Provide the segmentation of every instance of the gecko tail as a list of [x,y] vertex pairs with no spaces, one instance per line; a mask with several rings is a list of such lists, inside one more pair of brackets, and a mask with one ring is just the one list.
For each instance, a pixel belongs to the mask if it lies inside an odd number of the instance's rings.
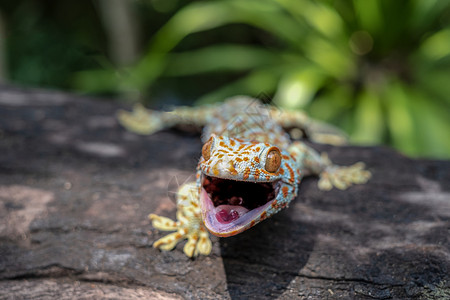
[[163,113],[155,111],[148,110],[140,104],[136,104],[131,112],[123,110],[118,110],[117,115],[120,124],[128,130],[135,133],[145,135],[149,135],[161,130],[167,127],[167,121],[163,119]]

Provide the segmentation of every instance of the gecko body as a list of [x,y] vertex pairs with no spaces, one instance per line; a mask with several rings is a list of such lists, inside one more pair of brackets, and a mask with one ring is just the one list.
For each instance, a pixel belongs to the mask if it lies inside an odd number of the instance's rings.
[[283,127],[295,127],[307,132],[308,136],[320,141],[341,141],[342,137],[334,130],[330,135],[330,127],[320,124],[297,112],[284,112],[248,97],[239,96],[230,99],[219,105],[202,108],[179,108],[169,113],[148,111],[138,107],[133,113],[123,112],[119,113],[119,119],[125,127],[135,132],[148,134],[179,123],[193,123],[204,126],[202,138],[203,143],[202,154],[197,167],[197,179],[195,183],[188,183],[180,188],[177,198],[177,221],[152,214],[150,216],[154,227],[163,230],[176,231],[154,242],[154,246],[163,250],[171,250],[182,240],[188,239],[183,251],[189,256],[211,253],[211,246],[208,231],[217,236],[225,237],[235,235],[244,231],[275,214],[287,206],[297,196],[299,183],[304,176],[317,174],[320,178],[318,185],[321,190],[328,190],[334,187],[345,189],[351,185],[364,183],[370,178],[370,174],[360,162],[346,168],[332,164],[325,154],[321,155],[300,141],[293,141]]

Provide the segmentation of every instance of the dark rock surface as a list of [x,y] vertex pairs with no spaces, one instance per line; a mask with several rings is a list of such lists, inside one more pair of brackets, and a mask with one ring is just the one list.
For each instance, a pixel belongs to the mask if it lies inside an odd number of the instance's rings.
[[152,229],[146,215],[151,212],[175,218],[173,194],[179,184],[191,177],[202,147],[198,135],[169,130],[143,137],[127,132],[117,124],[114,115],[119,105],[63,93],[0,86],[0,299],[7,299],[139,299],[450,299],[450,161],[411,160],[389,149],[380,147],[337,147],[314,145],[320,150],[327,151],[335,162],[342,164],[364,161],[374,175],[368,184],[353,187],[346,191],[318,191],[316,178],[305,179],[300,188],[300,195],[289,208],[241,235],[224,239],[213,238],[213,254],[190,260],[182,252],[182,245],[172,252],[161,252],[151,247],[153,241],[165,234]]

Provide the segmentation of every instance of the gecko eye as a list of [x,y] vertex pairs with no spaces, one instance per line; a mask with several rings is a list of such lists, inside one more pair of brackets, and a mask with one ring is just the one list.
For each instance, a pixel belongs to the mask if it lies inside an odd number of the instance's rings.
[[213,140],[212,136],[203,146],[202,149],[202,155],[205,161],[209,160],[211,155],[211,148]]
[[272,149],[269,149],[266,159],[265,167],[266,171],[273,173],[275,173],[279,168],[281,164],[281,154],[278,148],[274,147],[270,148]]

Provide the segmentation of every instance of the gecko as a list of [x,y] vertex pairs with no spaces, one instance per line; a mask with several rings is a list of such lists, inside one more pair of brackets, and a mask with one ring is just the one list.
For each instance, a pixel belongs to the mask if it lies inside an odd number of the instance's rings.
[[344,191],[353,184],[365,184],[372,176],[361,161],[349,166],[339,166],[332,163],[325,152],[321,154],[300,140],[292,139],[286,129],[291,128],[298,128],[312,141],[339,145],[345,142],[346,138],[339,130],[311,118],[301,111],[293,111],[281,110],[271,105],[263,104],[260,100],[245,96],[237,96],[226,100],[221,104],[198,107],[178,107],[170,112],[151,111],[138,104],[131,112],[121,110],[118,114],[119,122],[128,130],[141,134],[150,134],[172,126],[188,123],[203,127],[201,156],[198,162],[196,173],[196,181],[183,184],[177,192],[177,205],[176,220],[154,214],[148,215],[154,228],[165,231],[175,231],[153,242],[153,247],[168,251],[173,249],[179,243],[187,239],[183,251],[189,257],[194,257],[200,254],[209,255],[213,249],[209,234],[221,237],[228,237],[241,233],[282,210],[297,196],[300,181],[304,176],[315,175],[319,177],[318,188],[327,191],[335,187]]

